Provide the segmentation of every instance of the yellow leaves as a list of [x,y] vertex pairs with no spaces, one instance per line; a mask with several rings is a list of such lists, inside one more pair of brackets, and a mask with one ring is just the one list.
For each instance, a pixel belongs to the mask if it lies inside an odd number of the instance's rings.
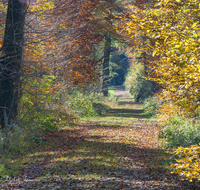
[[128,26],[133,26],[134,25],[133,22],[129,22],[125,24]]
[[3,3],[1,0],[0,5],[0,12],[6,12],[7,8],[7,3]]
[[199,23],[197,22],[193,23],[194,24],[190,27],[193,28]]
[[173,169],[173,173],[177,173],[178,174],[185,179],[192,181],[195,179],[200,180],[200,156],[199,158],[200,150],[200,146],[196,145],[192,145],[192,146],[184,148],[185,147],[178,147],[177,149],[173,149],[173,152],[171,153],[178,155],[178,159],[176,159],[177,164],[171,164],[171,168]]
[[157,52],[157,50],[154,50],[152,55],[155,56]]
[[42,11],[52,10],[54,7],[54,2],[47,0],[37,0],[37,3],[29,5],[29,7],[28,11],[33,12],[37,12],[42,15],[39,16],[42,17],[43,17],[42,13],[44,12]]
[[[199,23],[196,19],[195,14],[199,11],[198,2],[193,0],[187,0],[183,6],[179,4],[180,0],[176,0],[177,3],[167,0],[162,0],[152,9],[146,9],[145,11],[141,11],[142,16],[137,18],[138,22],[137,29],[131,29],[133,24],[128,23],[129,29],[126,30],[128,34],[132,34],[130,30],[134,30],[135,36],[147,36],[147,40],[145,42],[137,38],[140,49],[147,52],[151,52],[154,59],[150,65],[151,75],[151,79],[163,86],[168,95],[169,96],[164,96],[169,100],[171,100],[175,103],[193,114],[198,100],[200,84],[199,81],[200,76],[199,61],[199,41],[197,40],[200,35],[199,28]],[[137,16],[132,16],[133,20],[132,23],[134,23]],[[191,5],[195,5],[193,9],[191,9]],[[191,10],[186,12],[185,10]],[[152,46],[149,42],[152,42]]]
[[179,49],[181,46],[181,44],[177,44],[179,45],[175,45],[174,48],[175,49]]
[[195,33],[193,33],[193,36],[196,38],[199,36]]
[[129,28],[126,30],[128,34],[129,36],[131,33],[131,29]]
[[136,15],[132,15],[130,16],[134,19],[138,19]]

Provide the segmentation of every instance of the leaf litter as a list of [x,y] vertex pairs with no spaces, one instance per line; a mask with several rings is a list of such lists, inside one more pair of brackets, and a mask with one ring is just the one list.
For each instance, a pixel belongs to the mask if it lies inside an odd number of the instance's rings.
[[[138,113],[142,107],[138,104],[130,104],[133,102],[127,92],[120,88],[115,90],[120,96],[120,101],[126,103],[115,105],[116,107],[111,110],[108,117],[91,118],[87,120],[83,120],[79,125],[67,127],[56,132],[50,132],[44,135],[43,140],[49,143],[42,147],[35,147],[32,153],[24,155],[27,161],[23,163],[24,167],[18,175],[14,177],[2,180],[0,184],[1,189],[46,189],[87,190],[100,189],[129,190],[139,189],[144,190],[154,189],[163,190],[173,190],[190,189],[190,187],[181,183],[175,175],[171,175],[169,171],[161,166],[166,158],[160,156],[160,143],[157,138],[157,136],[161,128],[155,121],[150,121],[141,117]],[[133,110],[132,117],[121,117],[115,113],[125,109]]]

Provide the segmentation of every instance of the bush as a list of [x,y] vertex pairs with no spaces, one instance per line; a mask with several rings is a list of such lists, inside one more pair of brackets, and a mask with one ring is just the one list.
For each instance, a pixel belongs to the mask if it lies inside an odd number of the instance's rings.
[[38,145],[44,144],[41,137],[40,136],[42,135],[42,131],[38,128],[36,128],[32,126],[24,126],[20,128],[14,124],[10,124],[12,125],[6,125],[4,129],[0,130],[0,153],[3,155],[16,155],[21,153],[25,151],[30,147],[33,145],[37,144]]
[[93,104],[93,103],[98,102],[102,100],[103,100],[103,96],[99,94],[95,93],[84,93],[79,90],[75,90],[66,95],[67,97],[67,101],[65,101],[65,105],[74,111],[78,116],[83,117],[88,117],[97,116],[98,114],[95,110]]
[[133,97],[136,102],[142,102],[146,99],[154,94],[158,89],[153,83],[145,79],[145,69],[143,64],[139,63],[137,63],[130,68],[126,77],[125,85],[127,90],[129,90],[130,93]]
[[0,130],[0,152],[3,153],[7,152],[8,153],[15,153],[13,154],[19,153],[24,150],[24,148],[25,144],[23,131],[18,127],[16,125],[12,124],[13,125],[6,125],[4,129]]
[[96,113],[100,116],[106,114],[106,112],[110,110],[111,108],[108,106],[102,103],[93,103],[93,107]]
[[199,181],[200,181],[200,146],[196,145],[193,145],[188,148],[179,147],[176,149],[174,149],[173,154],[177,155],[178,157],[179,158],[174,160],[176,160],[176,163],[175,164],[171,164],[171,169],[172,167],[173,171],[172,173],[177,173],[183,180],[186,179],[190,181],[191,182],[196,179]]
[[20,100],[19,107],[20,112],[18,116],[18,122],[20,126],[30,129],[33,131],[39,131],[43,132],[55,130],[66,125],[76,119],[74,115],[72,110],[67,108],[63,104],[65,103],[62,99],[62,89],[57,89],[57,84],[55,80],[55,76],[49,75],[44,75],[39,78],[33,79],[35,78],[25,78],[23,86],[23,94]]
[[23,85],[23,93],[19,105],[19,113],[16,119],[11,122],[16,124],[7,125],[3,130],[0,130],[0,152],[12,154],[17,154],[25,150],[30,147],[34,144],[43,144],[42,138],[41,138],[44,132],[53,131],[57,130],[58,128],[63,127],[72,123],[78,118],[74,115],[72,110],[65,106],[60,101],[60,92],[58,91],[55,92],[56,86],[55,88],[54,82],[55,76],[47,76],[43,75],[41,78],[36,79],[28,78],[23,80],[27,80]]
[[183,119],[179,117],[175,117],[175,118],[169,120],[169,122],[165,125],[163,130],[162,131],[159,135],[159,138],[164,139],[165,143],[163,144],[168,147],[177,147],[181,146],[183,147],[187,147],[191,145],[198,145],[198,144],[200,141],[200,124],[196,125],[191,121],[187,120],[183,120]]
[[44,132],[53,131],[59,130],[57,129],[63,127],[64,127],[72,123],[77,119],[74,115],[70,114],[69,114],[67,110],[61,107],[53,110],[47,110],[40,112],[31,112],[29,115],[28,113],[19,124],[20,128],[14,124],[8,125],[2,130],[0,130],[0,152],[12,154],[17,154],[25,150],[35,144],[40,145],[44,144],[41,137]]
[[118,100],[118,98],[115,94],[115,89],[113,87],[109,87],[108,92],[108,97],[103,97],[104,99],[109,101],[112,102],[117,102]]
[[156,96],[151,96],[153,97],[149,97],[144,101],[144,105],[145,115],[149,115],[152,116],[156,114],[157,114],[157,113],[161,106],[162,100],[161,100]]

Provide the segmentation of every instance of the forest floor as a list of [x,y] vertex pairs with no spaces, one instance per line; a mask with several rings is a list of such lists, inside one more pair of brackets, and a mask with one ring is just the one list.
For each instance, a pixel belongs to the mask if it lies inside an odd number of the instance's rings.
[[8,179],[0,185],[0,189],[50,189],[54,190],[58,189],[65,190],[94,190],[92,189],[105,190],[111,189],[118,190],[133,190],[137,189],[150,190],[156,189],[161,190],[168,190],[190,189],[177,179],[176,175],[171,175],[169,171],[162,166],[167,162],[166,157],[162,156],[162,151],[157,136],[161,128],[157,123],[145,115],[141,105],[134,102],[130,95],[125,91],[123,87],[115,87],[115,92],[118,99],[118,103],[107,103],[111,108],[102,116],[84,119],[77,125],[64,128],[56,132],[50,132],[43,137],[47,144],[41,147],[36,147],[31,153],[23,155],[14,161],[19,163],[24,167],[18,175]]

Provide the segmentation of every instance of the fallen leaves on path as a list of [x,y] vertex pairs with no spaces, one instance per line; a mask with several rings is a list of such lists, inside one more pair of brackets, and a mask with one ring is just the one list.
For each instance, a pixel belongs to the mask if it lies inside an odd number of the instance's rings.
[[[161,127],[154,122],[146,121],[148,120],[125,118],[111,118],[97,118],[91,122],[85,121],[76,126],[67,127],[56,132],[47,133],[43,138],[48,144],[41,148],[35,148],[33,152],[25,156],[24,167],[20,174],[14,178],[10,179],[0,185],[1,189],[43,189],[90,190],[96,189],[103,190],[113,189],[116,190],[133,190],[137,189],[146,190],[168,190],[191,189],[187,186],[183,186],[175,176],[170,175],[170,173],[158,165],[165,160],[159,154],[159,142],[157,137]],[[129,109],[133,109],[133,104],[129,104]],[[123,103],[120,107],[124,106]]]

